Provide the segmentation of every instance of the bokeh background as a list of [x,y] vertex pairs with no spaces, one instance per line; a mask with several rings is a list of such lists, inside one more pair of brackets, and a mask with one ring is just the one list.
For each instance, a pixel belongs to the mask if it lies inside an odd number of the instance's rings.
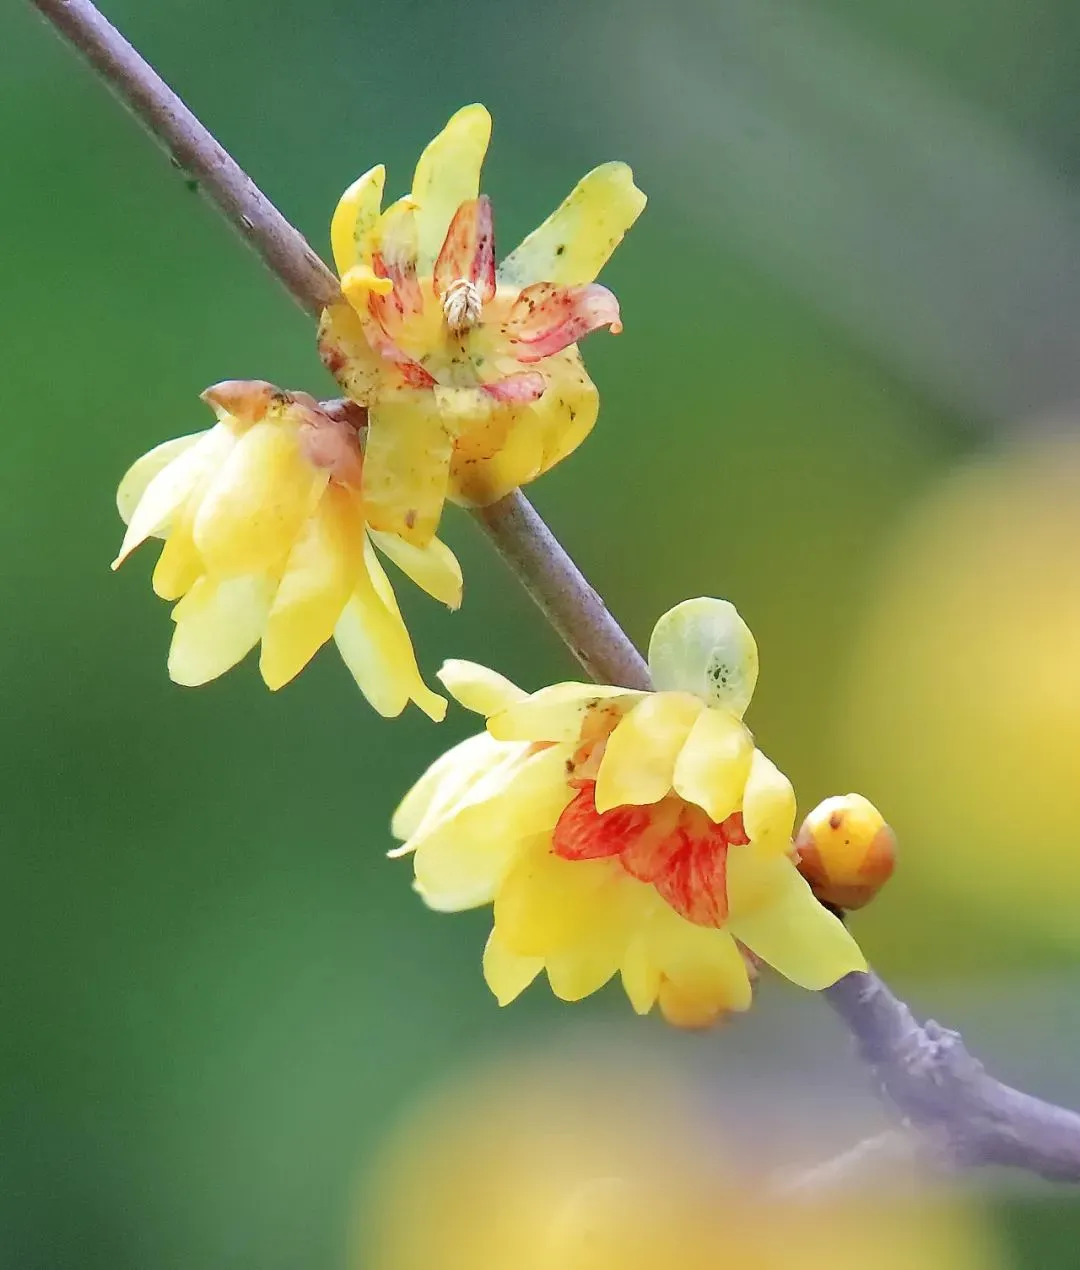
[[[1080,430],[1080,77],[1080,11],[1072,0],[553,0],[308,0],[298,3],[107,0],[116,21],[320,251],[340,189],[377,160],[403,190],[420,147],[464,101],[484,100],[497,121],[486,177],[504,250],[543,217],[587,168],[612,157],[630,161],[651,203],[602,279],[621,296],[626,332],[586,346],[603,401],[600,425],[580,452],[531,491],[545,516],[636,640],[672,602],[703,592],[732,598],[758,635],[763,674],[750,719],[763,747],[793,777],[802,805],[858,787],[888,815],[903,842],[899,876],[854,927],[881,971],[923,1011],[957,1024],[994,1069],[1044,1095],[1080,1103]],[[617,990],[570,1008],[537,987],[499,1013],[478,975],[485,915],[430,916],[409,891],[408,865],[384,860],[394,801],[425,764],[470,728],[459,711],[438,730],[416,712],[387,725],[374,716],[332,654],[272,698],[250,664],[199,691],[174,688],[165,675],[168,610],[148,592],[149,557],[109,575],[120,532],[112,492],[130,460],[158,441],[202,426],[201,388],[225,377],[261,377],[316,392],[326,387],[308,320],[25,2],[0,12],[0,210],[4,456],[0,471],[5,596],[0,641],[0,862],[5,917],[0,1265],[120,1270],[366,1266],[369,1178],[381,1172],[385,1138],[440,1081],[502,1051],[575,1053],[584,1040],[649,1055],[660,1083],[701,1090],[701,1111],[766,1079],[803,1102],[837,1107],[830,1147],[878,1121],[844,1038],[819,1002],[769,983],[756,1014],[715,1037],[680,1037],[633,1018]],[[451,510],[445,532],[466,568],[466,604],[456,616],[401,588],[423,667],[452,655],[484,658],[529,687],[569,675],[574,667],[466,517]],[[996,1181],[985,1217],[1010,1267],[1074,1265],[1080,1210],[1070,1195]]]

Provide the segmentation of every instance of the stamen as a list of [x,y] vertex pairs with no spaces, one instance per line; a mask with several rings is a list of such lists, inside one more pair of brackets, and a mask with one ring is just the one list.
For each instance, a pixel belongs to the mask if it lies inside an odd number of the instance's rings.
[[448,329],[455,335],[460,335],[477,325],[481,318],[483,304],[481,292],[477,284],[467,279],[459,278],[450,284],[443,297],[443,307]]

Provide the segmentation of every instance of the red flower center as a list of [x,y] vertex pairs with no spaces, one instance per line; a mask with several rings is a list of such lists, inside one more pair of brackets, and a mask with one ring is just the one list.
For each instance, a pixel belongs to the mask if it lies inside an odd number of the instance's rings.
[[654,886],[663,899],[685,918],[698,925],[720,927],[728,914],[726,871],[728,847],[748,844],[741,812],[732,813],[721,825],[711,821],[704,811],[673,794],[653,805],[624,805],[599,814],[595,806],[595,781],[585,782],[562,814],[554,832],[553,851],[568,861],[616,857],[630,875]]

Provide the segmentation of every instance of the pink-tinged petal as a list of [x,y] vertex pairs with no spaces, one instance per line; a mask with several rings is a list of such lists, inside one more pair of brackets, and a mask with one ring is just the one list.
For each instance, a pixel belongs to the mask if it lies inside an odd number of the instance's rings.
[[495,401],[501,403],[527,404],[537,401],[543,394],[547,386],[544,376],[538,372],[520,372],[489,384],[481,385],[482,391]]
[[511,342],[511,351],[520,362],[535,362],[559,352],[600,327],[609,326],[615,335],[622,330],[618,300],[608,289],[598,284],[563,288],[552,283],[541,282],[525,288],[514,303],[504,326],[504,332]]
[[421,311],[423,306],[423,294],[417,275],[417,244],[416,203],[406,196],[390,206],[379,220],[373,236],[372,270],[377,277],[389,279],[394,289],[389,295],[372,294],[369,302],[372,310],[390,331],[399,322]]
[[[384,319],[387,315],[385,304],[393,305],[393,296],[381,297],[373,295],[369,301],[369,309],[357,314],[364,337],[371,349],[396,369],[400,378],[400,385],[414,388],[429,389],[434,387],[436,380],[421,364],[408,356],[398,345],[387,330]],[[389,315],[391,321],[396,321],[395,309],[391,308]]]
[[473,283],[479,288],[482,300],[486,302],[494,297],[496,289],[494,235],[492,210],[489,198],[485,195],[462,203],[453,217],[441,250],[435,264],[433,281],[436,294],[441,298],[455,281],[464,279]]
[[577,861],[597,859],[621,854],[640,840],[651,828],[653,819],[652,808],[628,805],[598,813],[595,808],[593,783],[588,783],[580,789],[562,813],[553,835],[552,851],[564,859]]

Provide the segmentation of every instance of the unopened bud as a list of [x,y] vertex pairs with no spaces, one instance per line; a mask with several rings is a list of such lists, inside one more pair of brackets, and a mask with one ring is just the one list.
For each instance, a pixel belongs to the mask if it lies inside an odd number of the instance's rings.
[[820,902],[841,910],[857,909],[868,903],[892,874],[895,865],[897,845],[895,835],[873,804],[858,793],[826,799],[806,817],[794,843],[798,868]]

